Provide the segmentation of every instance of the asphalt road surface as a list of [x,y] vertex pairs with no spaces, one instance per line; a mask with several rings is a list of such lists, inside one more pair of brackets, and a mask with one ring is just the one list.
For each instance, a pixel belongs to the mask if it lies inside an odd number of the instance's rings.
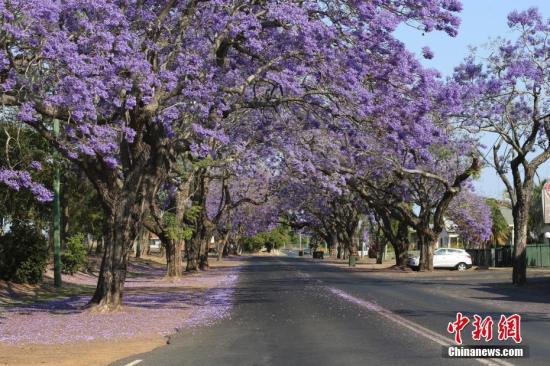
[[[401,276],[370,276],[364,273],[354,273],[332,266],[294,257],[257,257],[250,259],[241,271],[235,292],[233,308],[230,316],[210,326],[184,330],[171,338],[170,344],[147,353],[133,356],[119,361],[113,365],[201,365],[381,365],[550,365],[550,325],[548,314],[523,314],[522,332],[524,345],[529,346],[530,357],[523,359],[449,359],[442,356],[444,346],[453,344],[453,337],[446,332],[447,324],[455,319],[457,311],[467,314],[492,315],[495,320],[503,313],[478,301],[472,301],[433,290],[438,284],[427,280],[415,282]],[[462,332],[466,344],[484,344],[471,342],[470,330]]]

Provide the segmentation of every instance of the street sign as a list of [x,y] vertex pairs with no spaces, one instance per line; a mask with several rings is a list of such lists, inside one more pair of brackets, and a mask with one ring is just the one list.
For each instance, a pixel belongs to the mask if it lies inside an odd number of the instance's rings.
[[541,195],[542,197],[543,213],[544,223],[546,224],[550,224],[550,180],[549,180],[544,184]]

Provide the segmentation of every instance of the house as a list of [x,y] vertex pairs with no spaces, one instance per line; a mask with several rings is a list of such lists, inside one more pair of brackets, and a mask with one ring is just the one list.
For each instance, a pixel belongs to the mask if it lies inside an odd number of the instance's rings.
[[[444,218],[444,228],[440,235],[436,244],[436,248],[462,248],[463,242],[460,238],[457,225],[451,220]],[[413,228],[409,228],[409,233],[408,237],[411,244],[409,250],[418,250],[418,238],[416,232]],[[431,223],[430,225],[431,229],[433,226]]]
[[514,225],[512,209],[508,207],[501,204],[500,206],[499,204],[499,209],[506,222],[507,223],[510,230],[511,235],[509,235],[507,241],[505,245],[509,246],[513,246],[514,238]]
[[[436,248],[463,248],[469,244],[462,240],[458,231],[458,226],[451,220],[447,218],[444,218],[444,228],[439,237],[437,243]],[[514,234],[513,230],[514,226],[512,211],[513,210],[503,203],[499,204],[499,208],[511,232],[505,244],[507,246],[513,246]],[[417,249],[418,247],[417,243],[418,239],[415,230],[409,227],[409,243],[413,243],[412,244],[410,249]],[[545,231],[550,231],[550,224],[545,226]],[[434,227],[431,224],[430,227]]]
[[[145,230],[141,239],[140,245],[140,249],[142,253],[150,254],[154,253],[156,254],[158,253],[163,254],[163,249],[161,241],[159,237],[155,234],[146,230]],[[140,239],[138,236],[134,241],[132,246],[132,250],[134,253],[137,249]]]
[[148,235],[148,243],[147,254],[154,253],[162,253],[162,244],[160,239],[156,234],[149,232]]
[[[458,232],[458,226],[451,220],[444,218],[444,228],[438,240],[437,248],[444,247],[448,247],[461,248],[468,244],[468,243],[462,241]],[[507,224],[510,230],[511,235],[509,235],[505,245],[509,246],[513,246],[514,234],[513,230],[514,226],[512,210],[508,207],[503,204],[499,205],[499,209]]]
[[458,230],[458,226],[451,220],[444,218],[444,226],[443,230],[440,235],[437,244],[437,248],[457,248],[462,247],[462,242],[459,235]]

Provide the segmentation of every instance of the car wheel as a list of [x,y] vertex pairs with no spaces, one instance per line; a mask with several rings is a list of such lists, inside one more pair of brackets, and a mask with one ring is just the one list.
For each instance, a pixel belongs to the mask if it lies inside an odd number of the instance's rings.
[[467,265],[464,263],[462,262],[458,264],[456,268],[458,269],[456,270],[463,271],[467,269]]

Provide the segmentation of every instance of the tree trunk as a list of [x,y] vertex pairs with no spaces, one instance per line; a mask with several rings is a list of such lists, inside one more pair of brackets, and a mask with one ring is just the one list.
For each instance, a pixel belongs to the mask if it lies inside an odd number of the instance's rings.
[[[135,229],[139,224],[134,215],[128,210],[121,208],[109,218],[106,227],[103,258],[97,285],[94,295],[90,302],[89,306],[101,312],[116,310],[122,306],[122,297],[127,268],[128,253],[132,243],[136,236]],[[131,208],[138,210],[140,206]]]
[[379,246],[378,250],[376,263],[378,264],[382,264],[384,259],[385,259],[384,256],[387,244],[386,240],[385,242],[384,240]]
[[94,250],[94,246],[97,247],[97,240],[90,240],[89,243],[87,252],[89,256],[90,255],[92,254]]
[[105,238],[103,235],[100,240],[99,239],[96,247],[95,254],[98,255],[102,253],[103,251],[104,246],[105,242]]
[[224,236],[222,241],[222,245],[221,248],[218,249],[218,256],[217,260],[220,262],[225,254],[227,245],[229,238],[229,230]]
[[174,277],[178,277],[178,273],[176,267],[177,265],[176,256],[175,241],[170,239],[164,243],[165,248],[166,266],[166,277],[170,278]]
[[407,265],[408,253],[408,226],[405,222],[400,222],[398,226],[396,235],[395,242],[391,242],[394,249],[395,256],[396,266],[403,267]]
[[433,236],[429,233],[425,231],[421,230],[417,230],[418,237],[420,246],[420,266],[419,271],[433,271],[434,267],[433,266],[433,258],[435,243]]
[[338,248],[337,242],[331,234],[328,238],[327,243],[329,254],[330,257],[334,257],[337,251],[337,246]]
[[182,271],[182,264],[181,251],[183,243],[181,240],[176,240],[170,239],[165,243],[166,249],[166,258],[167,262],[166,269],[166,277],[173,278],[181,277]]
[[223,243],[221,247],[221,248],[218,249],[217,256],[217,261],[221,261],[223,257],[225,250],[225,249],[227,245],[226,243]]
[[208,256],[209,246],[209,240],[208,235],[206,239],[207,240],[202,240],[202,244],[201,253],[199,257],[199,269],[202,270],[208,270],[209,268]]
[[396,266],[403,267],[407,266],[408,254],[408,243],[405,241],[400,241],[393,245],[395,256]]
[[176,269],[179,277],[181,275],[183,271],[183,260],[182,253],[184,249],[185,245],[185,240],[177,240],[175,246],[176,251],[175,256]]
[[135,258],[141,258],[142,245],[144,234],[144,230],[145,229],[141,228],[138,235],[137,241],[135,254]]
[[201,168],[194,174],[194,178],[190,183],[190,189],[194,192],[191,197],[193,204],[202,208],[199,216],[194,220],[195,230],[191,239],[188,254],[187,266],[186,271],[196,271],[199,269],[204,269],[208,267],[208,246],[206,246],[206,252],[203,251],[205,241],[209,240],[208,231],[206,227],[208,221],[208,217],[206,213],[206,200],[208,189],[206,182],[206,168]]
[[[181,253],[185,244],[182,236],[181,238],[169,240],[170,252],[170,261],[167,253],[167,277],[181,277],[182,273],[182,266],[183,268]],[[189,192],[189,181],[187,180],[179,186],[175,196],[176,216],[176,225],[184,225],[184,217],[186,209],[186,204]]]
[[148,230],[145,240],[146,240],[145,245],[145,249],[144,247],[143,252],[147,254],[148,255],[150,255],[151,251],[150,249],[151,239],[151,234]]
[[528,220],[529,197],[527,194],[518,192],[518,199],[516,204],[513,208],[514,226],[514,238],[513,261],[513,274],[512,276],[513,284],[520,286],[526,284],[527,280],[526,269],[527,271],[527,265],[526,246],[527,242]]
[[127,268],[129,253],[136,238],[142,223],[145,202],[153,197],[158,186],[164,180],[160,174],[154,178],[149,178],[147,186],[136,187],[135,183],[131,189],[123,188],[117,191],[113,188],[101,192],[103,206],[105,214],[104,231],[104,252],[96,290],[89,304],[90,307],[101,312],[115,310],[122,306],[122,295]]
[[141,237],[138,237],[136,244],[135,254],[135,258],[139,259],[140,257],[141,259]]
[[199,267],[198,257],[200,250],[200,242],[197,238],[193,238],[187,243],[190,244],[186,246],[187,260],[186,271],[189,272],[194,271],[198,271]]
[[359,240],[358,236],[354,233],[350,235],[349,248],[349,255],[357,257],[358,255]]
[[236,254],[236,249],[238,245],[239,244],[234,244],[233,246],[234,241],[232,240],[228,240],[223,248],[223,256],[225,257],[229,256],[232,247],[236,248],[234,250],[235,253],[233,254]]

